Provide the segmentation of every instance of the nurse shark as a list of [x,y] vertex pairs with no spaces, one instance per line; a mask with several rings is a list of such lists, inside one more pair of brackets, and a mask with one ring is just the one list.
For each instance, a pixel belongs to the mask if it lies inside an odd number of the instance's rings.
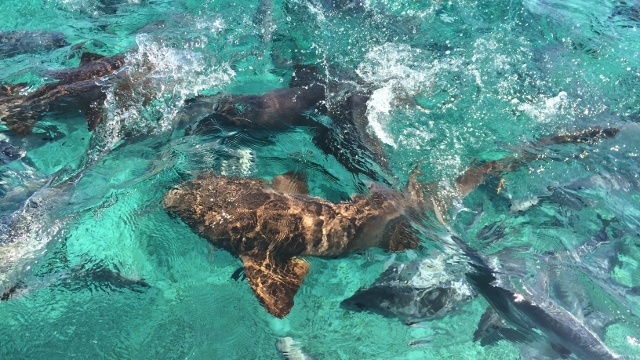
[[366,90],[352,89],[349,77],[333,82],[328,82],[320,76],[315,66],[300,65],[295,67],[288,88],[278,88],[259,95],[229,94],[221,94],[197,97],[189,101],[179,116],[179,122],[192,122],[185,131],[185,135],[209,134],[221,128],[237,128],[247,131],[285,131],[294,127],[304,126],[310,128],[313,134],[313,142],[320,150],[333,157],[348,170],[356,174],[362,174],[375,181],[389,182],[374,168],[378,168],[385,174],[390,174],[383,147],[379,140],[367,132],[368,121],[366,114],[369,97]]
[[[242,259],[246,277],[255,295],[269,313],[279,318],[285,317],[293,307],[293,299],[309,270],[309,264],[300,257],[310,256],[333,258],[372,247],[378,247],[392,252],[418,248],[421,241],[419,226],[429,210],[439,222],[444,223],[446,206],[454,199],[445,196],[437,197],[417,180],[418,172],[414,170],[403,190],[398,190],[376,183],[369,185],[369,195],[356,194],[348,201],[336,203],[307,195],[305,180],[298,174],[289,173],[275,177],[271,183],[263,179],[229,177],[206,173],[176,186],[164,195],[164,207],[166,211],[176,215],[196,233]],[[513,170],[525,164],[523,159],[512,157],[486,163],[468,170],[456,179],[457,196],[465,196],[483,182],[485,178]],[[543,143],[554,138],[553,143],[572,142],[582,139],[614,136],[618,129],[590,129],[559,137],[542,139]]]
[[112,74],[125,64],[125,54],[118,54],[110,57],[106,57],[91,53],[83,53],[78,67],[73,69],[50,71],[44,75],[59,81],[45,84],[29,94],[23,95],[19,93],[27,84],[3,85],[0,94],[0,115],[1,123],[11,131],[21,136],[31,135],[34,126],[46,112],[70,112],[78,110],[84,111],[89,130],[93,130],[100,123],[102,116],[102,105],[106,97],[98,80],[104,76]]
[[375,313],[388,318],[396,318],[407,325],[442,318],[450,312],[460,308],[470,300],[476,297],[477,293],[464,278],[464,274],[470,270],[465,257],[450,241],[443,237],[440,242],[443,248],[438,254],[408,262],[394,263],[381,273],[374,283],[366,288],[359,289],[351,296],[341,302],[340,306],[346,310],[360,312],[365,311]]
[[[584,314],[583,309],[589,308],[588,299],[572,281],[571,272],[558,273],[558,269],[586,270],[592,280],[591,272],[575,263],[567,264],[567,258],[582,257],[591,254],[609,239],[601,235],[608,225],[609,221],[603,221],[603,228],[581,246],[568,253],[536,255],[529,266],[513,249],[486,257],[474,251],[454,235],[441,236],[443,251],[438,255],[403,263],[393,264],[379,276],[371,286],[361,289],[341,303],[341,307],[351,311],[368,311],[392,318],[397,318],[407,324],[441,318],[451,311],[459,308],[477,296],[483,296],[490,304],[480,320],[473,339],[483,346],[491,345],[501,340],[511,341],[520,349],[523,355],[536,353],[553,358],[560,357],[565,358],[572,354],[581,359],[625,359],[613,351],[601,340],[601,335],[597,331],[605,327],[607,321],[602,321],[598,313]],[[534,280],[528,277],[532,263],[537,274]]]
[[36,53],[43,51],[49,51],[69,45],[64,34],[59,32],[47,31],[10,30],[12,31],[0,31],[0,59],[10,58],[21,54]]
[[[535,288],[518,281],[518,286],[509,285],[507,281],[500,280],[502,269],[495,269],[486,263],[477,263],[472,265],[476,270],[467,274],[467,279],[473,286],[490,304],[490,309],[481,320],[479,331],[488,328],[487,324],[495,323],[496,317],[491,317],[492,312],[496,314],[505,322],[507,326],[493,325],[496,336],[521,342],[543,339],[548,342],[553,350],[563,357],[573,354],[580,359],[590,360],[611,359],[627,359],[609,348],[592,329],[587,326],[584,321],[564,308],[544,291]],[[478,330],[474,336],[478,336]]]

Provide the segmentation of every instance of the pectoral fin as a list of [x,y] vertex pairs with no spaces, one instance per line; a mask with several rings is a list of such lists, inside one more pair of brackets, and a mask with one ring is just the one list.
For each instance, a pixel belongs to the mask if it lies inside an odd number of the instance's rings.
[[9,130],[18,135],[23,137],[32,134],[34,125],[36,124],[40,117],[36,114],[31,114],[34,116],[31,118],[18,118],[9,116],[3,117],[2,122]]
[[480,320],[477,328],[473,335],[473,341],[475,342],[480,341],[481,346],[485,346],[492,345],[503,339],[506,340],[517,343],[525,343],[532,340],[529,337],[527,333],[508,327],[506,323],[494,309],[491,306],[486,309]]
[[244,264],[246,278],[256,296],[268,312],[278,318],[284,318],[290,311],[294,304],[293,300],[304,278],[308,273],[309,269],[309,265],[306,261],[294,258],[286,259],[278,259],[274,257],[269,253],[253,251],[239,256]]
[[403,251],[409,249],[415,249],[419,247],[421,241],[415,232],[415,231],[408,220],[404,218],[400,218],[397,222],[390,223],[386,230],[387,236],[384,237],[389,239],[388,246],[388,251]]

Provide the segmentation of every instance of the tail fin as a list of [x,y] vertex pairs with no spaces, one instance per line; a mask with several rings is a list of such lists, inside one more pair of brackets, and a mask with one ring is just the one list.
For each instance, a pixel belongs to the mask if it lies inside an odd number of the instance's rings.
[[[499,176],[504,173],[514,171],[530,162],[539,158],[538,154],[523,148],[518,156],[511,156],[474,166],[475,160],[471,163],[471,167],[455,179],[458,194],[438,188],[435,183],[423,184],[416,180],[419,174],[418,165],[413,171],[406,186],[405,191],[415,203],[415,207],[422,210],[429,210],[433,212],[440,223],[444,225],[446,218],[446,212],[452,205],[453,199],[458,196],[465,197],[479,186],[484,183],[487,178]],[[588,129],[553,137],[544,137],[531,144],[531,146],[547,146],[555,144],[595,142],[600,139],[606,139],[613,138],[619,132],[619,128],[605,128],[596,127]]]
[[34,125],[40,120],[41,112],[24,106],[23,101],[24,97],[21,96],[20,98],[16,98],[15,101],[8,104],[0,104],[0,115],[1,123],[5,125],[9,130],[18,135],[23,137],[31,134],[33,130]]

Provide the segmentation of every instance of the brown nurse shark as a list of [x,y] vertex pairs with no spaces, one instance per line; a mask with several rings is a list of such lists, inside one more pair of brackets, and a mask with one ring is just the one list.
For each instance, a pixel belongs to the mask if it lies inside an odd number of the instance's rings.
[[264,179],[226,177],[207,173],[182,184],[169,191],[164,198],[164,209],[177,215],[197,233],[240,258],[244,262],[245,275],[254,293],[269,313],[279,318],[286,316],[293,306],[293,299],[309,269],[309,263],[298,257],[311,256],[332,258],[372,247],[378,247],[392,251],[416,248],[420,241],[411,228],[410,221],[420,216],[419,205],[403,193],[375,184],[370,187],[370,196],[355,195],[348,201],[333,203],[318,197],[309,196],[299,176],[290,173],[276,177],[271,184]]
[[[309,264],[299,257],[311,256],[333,258],[372,247],[378,247],[390,251],[418,248],[421,240],[416,227],[431,212],[439,222],[444,223],[446,211],[454,197],[464,197],[489,177],[515,170],[538,156],[528,152],[522,152],[521,157],[510,157],[485,163],[469,169],[455,180],[455,194],[430,189],[416,180],[418,172],[413,172],[405,188],[401,192],[376,183],[369,185],[369,195],[356,194],[348,201],[336,203],[308,195],[306,184],[300,174],[289,173],[275,177],[271,183],[263,179],[219,176],[209,172],[178,185],[164,196],[164,208],[182,219],[195,232],[211,242],[237,256],[243,261],[246,277],[254,293],[268,312],[279,318],[285,317],[293,307],[293,299],[309,269]],[[546,145],[570,142],[580,142],[613,137],[619,130],[614,128],[606,129],[595,128],[556,137],[542,138],[532,145]]]
[[391,174],[381,142],[367,131],[368,121],[366,113],[369,95],[364,86],[360,90],[351,83],[359,83],[359,78],[353,80],[351,75],[340,76],[337,80],[328,81],[326,77],[319,74],[320,69],[311,65],[296,65],[288,88],[278,88],[259,95],[233,94],[218,94],[210,96],[199,96],[189,101],[180,115],[181,121],[191,121],[192,123],[185,132],[186,136],[215,132],[220,128],[234,127],[247,131],[275,130],[282,131],[299,126],[309,127],[313,134],[313,142],[320,150],[333,157],[348,170],[356,174],[362,174],[373,180],[386,182],[380,171],[386,175]]
[[25,88],[25,84],[3,85],[0,89],[0,115],[1,123],[7,126],[9,130],[21,136],[25,136],[31,134],[33,127],[45,113],[52,111],[70,112],[80,110],[85,112],[89,130],[93,130],[99,123],[102,117],[102,105],[106,97],[101,86],[97,82],[100,78],[113,73],[125,64],[125,54],[119,54],[109,57],[84,52],[78,68],[64,70],[50,71],[44,75],[59,80],[56,82],[43,85],[31,93],[24,95],[19,94],[20,89]]

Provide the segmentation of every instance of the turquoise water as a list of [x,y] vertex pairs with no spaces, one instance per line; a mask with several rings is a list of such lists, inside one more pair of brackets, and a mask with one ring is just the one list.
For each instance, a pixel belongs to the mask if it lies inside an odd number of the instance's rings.
[[[70,46],[0,59],[0,83],[27,82],[32,90],[47,82],[44,71],[77,66],[82,50],[108,55],[129,51],[127,65],[134,71],[153,63],[154,70],[143,74],[145,87],[135,88],[127,99],[118,98],[108,86],[104,124],[94,133],[87,132],[83,114],[49,115],[40,124],[56,127],[65,137],[49,142],[36,135],[14,141],[28,151],[28,159],[0,166],[0,181],[12,195],[0,199],[2,219],[22,216],[26,219],[15,229],[2,228],[2,287],[25,284],[22,294],[0,304],[0,359],[106,358],[277,359],[276,337],[292,337],[307,354],[319,359],[519,359],[523,346],[505,341],[484,348],[471,339],[487,303],[480,297],[442,319],[411,327],[371,313],[352,313],[338,307],[341,301],[375,280],[392,255],[377,249],[337,259],[308,258],[312,268],[295,299],[293,311],[283,320],[273,318],[259,305],[247,283],[230,278],[242,262],[225,251],[216,249],[162,209],[162,197],[171,187],[199,173],[212,170],[237,176],[270,178],[290,170],[308,171],[312,195],[338,200],[359,190],[360,180],[314,146],[310,133],[303,128],[254,136],[231,130],[208,136],[184,136],[184,126],[177,123],[185,101],[197,95],[221,92],[257,94],[287,86],[293,64],[316,64],[334,77],[333,68],[354,70],[374,93],[368,105],[369,131],[382,141],[392,171],[402,184],[418,162],[424,181],[448,185],[475,160],[492,160],[507,156],[539,137],[596,126],[621,128],[617,138],[592,144],[573,144],[544,150],[545,157],[503,177],[504,186],[498,194],[496,181],[479,188],[451,210],[447,224],[486,255],[512,248],[530,258],[550,252],[563,254],[579,247],[604,227],[601,219],[612,220],[605,230],[611,241],[583,259],[563,262],[559,273],[581,285],[590,310],[607,314],[611,320],[601,338],[617,353],[640,359],[640,297],[632,294],[621,297],[615,290],[640,286],[640,190],[638,177],[640,81],[640,3],[615,1],[364,1],[361,7],[333,8],[327,2],[306,0],[274,1],[269,12],[261,11],[259,1],[156,1],[4,0],[0,30],[44,30],[64,32]],[[142,279],[150,286],[119,287],[86,276],[88,269],[108,268],[131,280]],[[553,188],[570,189],[584,205],[577,208],[550,195]],[[591,274],[579,264],[599,264],[607,258],[612,266]],[[511,211],[510,204],[533,198],[542,200],[520,211]],[[429,338],[424,346],[409,346],[410,341]],[[21,207],[30,195],[38,206]],[[412,256],[398,253],[395,261],[404,261]],[[424,257],[433,246],[425,239]],[[80,51],[70,45],[86,42]]]

